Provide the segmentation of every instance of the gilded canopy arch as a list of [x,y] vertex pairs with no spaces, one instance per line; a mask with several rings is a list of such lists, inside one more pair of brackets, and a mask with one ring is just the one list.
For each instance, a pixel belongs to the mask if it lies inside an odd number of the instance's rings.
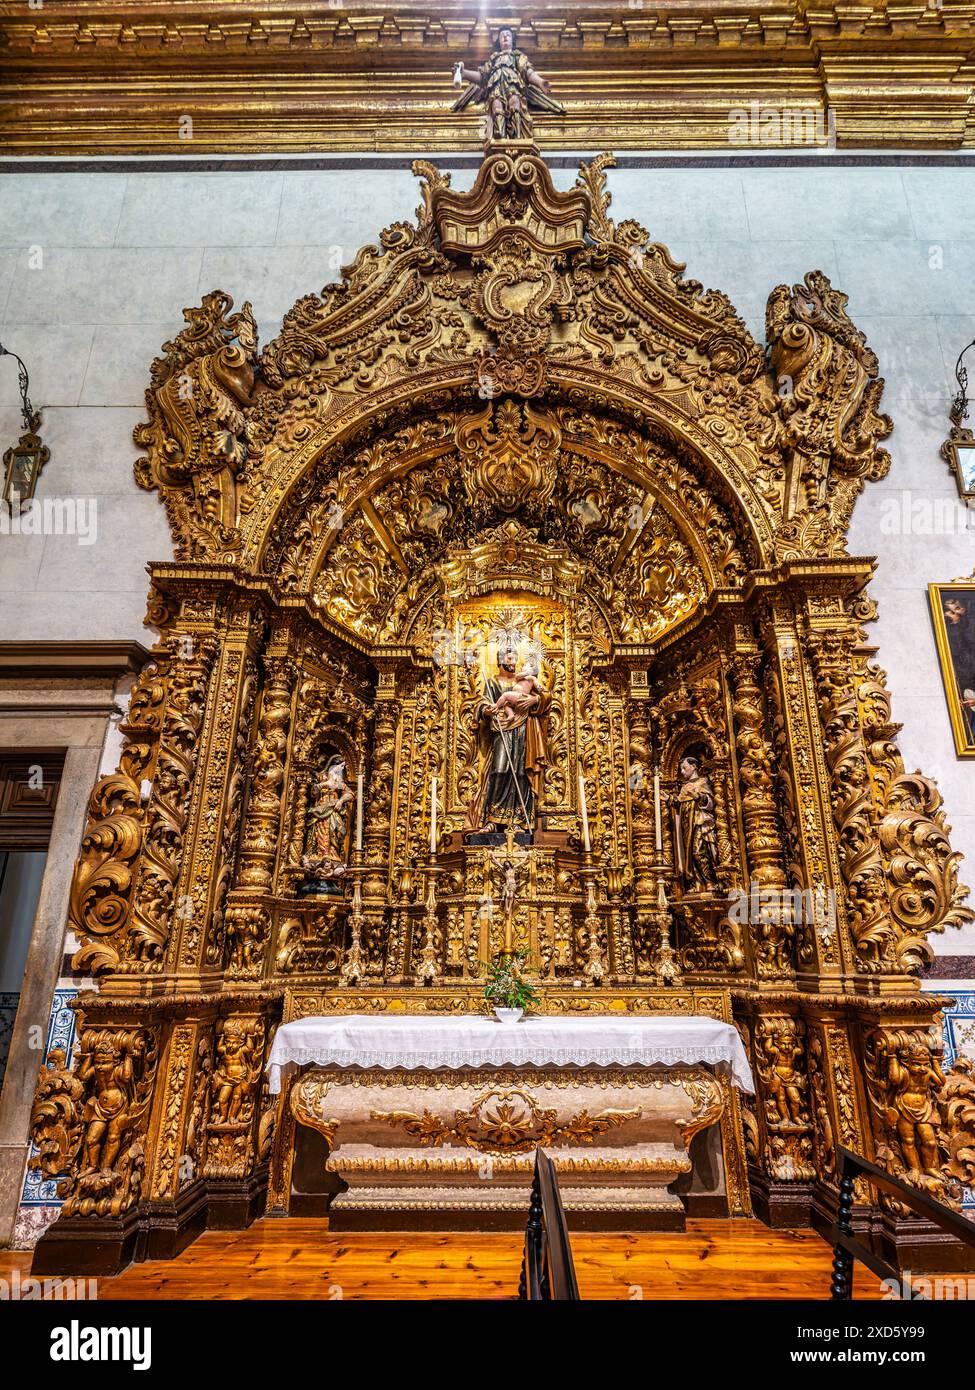
[[735,529],[751,538],[753,564],[768,564],[783,553],[837,552],[861,481],[883,470],[885,455],[875,447],[889,425],[875,410],[881,388],[872,354],[845,315],[845,300],[815,271],[803,287],[777,289],[769,301],[771,375],[762,353],[724,296],[682,278],[679,266],[634,223],[609,221],[604,157],[584,169],[573,191],[558,194],[537,157],[496,154],[487,159],[470,194],[451,194],[447,177],[420,165],[425,197],[416,224],[397,224],[382,233],[380,247],[363,247],[339,284],[300,301],[286,317],[281,334],[261,351],[248,304],[235,314],[225,295],[210,294],[155,368],[149,422],[136,435],[151,451],[138,467],[140,481],[163,491],[181,555],[219,557],[268,572],[265,554],[290,499],[307,497],[307,476],[428,412],[505,396],[615,419],[638,434],[667,441],[703,468],[701,482],[735,510]]
[[[140,1089],[126,1146],[109,1174],[85,1169],[77,1124],[47,1145],[44,1171],[68,1174],[73,1217],[152,1221],[198,1182],[252,1214],[255,1190],[276,1210],[287,1208],[294,1121],[262,1092],[262,1060],[279,1017],[362,1009],[471,1010],[483,987],[483,962],[509,940],[528,952],[547,1009],[735,1013],[759,1082],[746,1157],[734,1114],[724,1134],[729,1210],[748,1210],[748,1189],[769,1220],[833,1191],[837,1142],[872,1153],[922,1187],[945,1188],[927,1138],[921,1163],[911,1106],[896,1082],[904,1058],[936,1055],[935,1002],[916,987],[931,933],[970,918],[936,787],[902,765],[885,684],[866,637],[872,562],[846,554],[846,530],[859,491],[888,467],[877,361],[824,274],[772,290],[761,347],[720,292],[702,290],[637,223],[611,221],[603,155],[562,192],[532,149],[493,146],[467,193],[424,163],[417,220],[388,227],[329,287],[298,302],[262,350],[250,308],[213,291],[153,365],[136,478],[166,504],[178,559],[152,567],[151,619],[161,632],[154,662],[133,692],[120,770],[96,786],[71,898],[79,964],[102,978],[85,1014],[103,1020],[112,1046],[139,1058]],[[521,694],[535,710],[498,793],[484,706]],[[503,928],[492,912],[497,843],[517,829],[527,839],[524,883]],[[215,1057],[238,1055],[239,1124],[213,1119]],[[755,888],[772,897],[756,918],[741,908]],[[671,931],[682,990],[662,964]],[[80,1097],[75,1076],[42,1084]],[[781,1113],[783,1067],[790,1071],[789,1117]],[[814,908],[790,917],[796,895]]]
[[[314,462],[280,508],[260,559],[261,568],[288,592],[329,596],[333,612],[340,598],[322,577],[367,590],[373,612],[366,637],[378,637],[390,609],[415,582],[419,568],[430,578],[433,566],[451,543],[472,542],[480,531],[515,515],[535,533],[566,544],[580,560],[615,581],[605,600],[627,608],[630,596],[639,604],[666,583],[675,593],[682,575],[688,600],[678,605],[682,617],[717,587],[737,588],[747,573],[761,567],[761,549],[740,520],[741,508],[723,502],[703,469],[685,464],[675,448],[653,443],[649,434],[570,406],[508,399],[426,415],[419,411],[407,425],[349,451],[341,461]],[[644,640],[663,629],[630,614],[624,630]],[[380,584],[377,566],[390,571],[386,585]]]

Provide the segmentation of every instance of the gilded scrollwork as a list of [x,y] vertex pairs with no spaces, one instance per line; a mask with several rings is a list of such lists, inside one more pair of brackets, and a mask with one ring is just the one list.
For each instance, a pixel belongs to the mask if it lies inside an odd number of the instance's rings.
[[[136,466],[137,481],[144,487],[160,490],[184,554],[232,555],[240,546],[239,521],[248,508],[248,460],[250,447],[259,437],[265,412],[254,400],[257,353],[257,331],[249,302],[234,314],[232,298],[218,290],[205,296],[199,308],[183,310],[188,326],[162,348],[165,355],[152,363],[152,384],[145,397],[149,422],[135,427],[135,442],[150,451]],[[269,407],[274,398],[264,398]]]
[[771,363],[777,378],[787,463],[786,483],[778,539],[778,551],[784,558],[815,548],[826,554],[842,553],[853,504],[866,479],[880,480],[889,469],[889,456],[878,444],[893,428],[890,418],[878,411],[883,388],[876,358],[862,333],[851,322],[846,311],[847,296],[834,288],[821,270],[806,274],[803,285],[777,287],[768,298],[766,325]]
[[451,1122],[429,1112],[374,1112],[372,1119],[395,1126],[399,1125],[423,1146],[453,1141],[486,1153],[511,1153],[526,1152],[543,1144],[591,1144],[599,1136],[640,1116],[640,1109],[620,1110],[606,1109],[591,1115],[584,1110],[560,1123],[556,1111],[540,1106],[534,1094],[525,1088],[493,1089],[478,1096],[468,1109],[456,1111]]

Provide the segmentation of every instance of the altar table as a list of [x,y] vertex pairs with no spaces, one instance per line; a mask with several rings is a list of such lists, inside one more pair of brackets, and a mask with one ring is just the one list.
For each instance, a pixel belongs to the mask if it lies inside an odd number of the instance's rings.
[[737,1101],[732,1088],[753,1091],[752,1073],[735,1027],[707,1016],[540,1016],[506,1024],[485,1016],[407,1015],[303,1018],[279,1027],[267,1061],[270,1091],[279,1092],[283,1068],[306,1067],[290,1087],[288,1102],[293,1118],[325,1135],[330,1151],[326,1167],[349,1185],[328,1208],[332,1229],[493,1229],[524,1222],[535,1146],[545,1146],[556,1162],[564,1204],[574,1225],[595,1229],[683,1229],[684,1207],[670,1186],[692,1168],[688,1147],[695,1134],[721,1120]]

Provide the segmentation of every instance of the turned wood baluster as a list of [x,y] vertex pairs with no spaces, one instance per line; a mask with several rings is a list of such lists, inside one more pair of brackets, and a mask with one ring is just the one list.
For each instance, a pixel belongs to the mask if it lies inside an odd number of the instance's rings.
[[[834,1247],[830,1292],[832,1300],[848,1300],[852,1298],[853,1275],[853,1255],[838,1243]],[[854,1177],[848,1166],[844,1163],[839,1189],[839,1196],[836,1225],[837,1232],[846,1235],[852,1235],[852,1215],[854,1200]]]
[[537,1269],[542,1238],[542,1204],[537,1154],[536,1156],[530,1198],[529,1212],[525,1236],[525,1245],[519,1285],[519,1299],[526,1301],[529,1297],[529,1285],[532,1270]]

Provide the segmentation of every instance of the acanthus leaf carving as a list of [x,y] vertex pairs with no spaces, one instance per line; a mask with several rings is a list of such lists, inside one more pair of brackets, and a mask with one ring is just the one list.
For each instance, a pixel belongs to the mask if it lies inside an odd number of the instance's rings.
[[878,411],[884,383],[878,375],[877,358],[846,312],[847,296],[833,287],[823,271],[810,271],[801,285],[776,287],[768,298],[766,327],[771,365],[777,379],[788,464],[786,490],[780,524],[780,552],[784,557],[814,549],[826,554],[842,553],[853,504],[866,478],[880,480],[889,469],[889,456],[878,444],[893,428],[891,419]]

